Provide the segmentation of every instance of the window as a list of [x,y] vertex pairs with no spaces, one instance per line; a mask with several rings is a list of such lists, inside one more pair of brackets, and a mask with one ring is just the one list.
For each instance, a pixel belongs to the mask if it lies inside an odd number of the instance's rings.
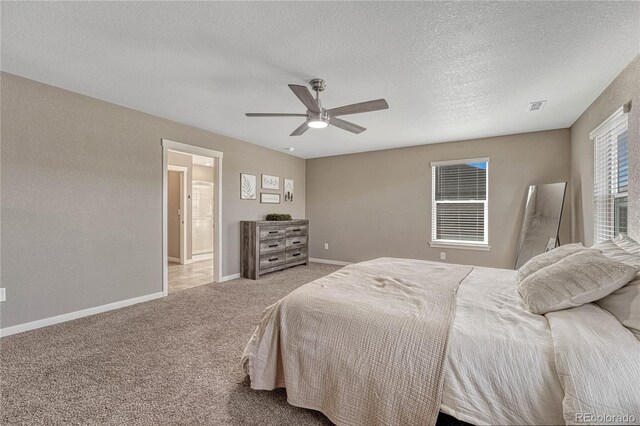
[[488,250],[488,167],[489,161],[486,157],[482,159],[459,160],[431,163],[432,169],[432,237],[431,246],[457,246]]
[[613,238],[619,234],[627,232],[628,186],[628,172],[629,168],[628,145],[628,112],[624,106],[617,111],[590,134],[590,138],[594,141],[594,192],[593,196],[594,234],[594,242],[596,243]]

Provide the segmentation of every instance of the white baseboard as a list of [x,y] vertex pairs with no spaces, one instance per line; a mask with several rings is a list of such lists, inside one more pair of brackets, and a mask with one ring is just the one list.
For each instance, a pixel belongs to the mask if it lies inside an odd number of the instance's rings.
[[192,262],[200,261],[205,260],[213,259],[213,253],[206,253],[204,254],[192,255]]
[[180,258],[170,257],[168,257],[168,261],[179,263],[180,263]]
[[240,278],[241,274],[239,273],[235,273],[237,274],[233,274],[221,277],[221,280],[218,282],[224,282]]
[[354,262],[348,262],[333,260],[314,258],[309,258],[310,263],[311,262],[327,264],[342,266],[344,266],[352,264]]
[[162,292],[155,293],[94,307],[52,317],[13,326],[0,329],[0,337],[4,337],[15,334],[48,326],[80,318],[105,312],[140,303],[164,297]]

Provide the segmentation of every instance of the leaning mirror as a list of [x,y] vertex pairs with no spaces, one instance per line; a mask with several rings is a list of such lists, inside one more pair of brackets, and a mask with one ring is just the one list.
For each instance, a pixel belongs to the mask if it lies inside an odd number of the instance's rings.
[[528,190],[525,211],[517,249],[516,270],[533,257],[556,247],[559,243],[559,231],[567,182],[549,184],[531,185]]

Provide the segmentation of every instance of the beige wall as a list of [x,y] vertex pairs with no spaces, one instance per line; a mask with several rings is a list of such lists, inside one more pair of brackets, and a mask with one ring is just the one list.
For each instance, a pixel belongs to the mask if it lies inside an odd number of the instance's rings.
[[[187,200],[185,208],[185,216],[187,232],[186,241],[187,245],[186,252],[186,260],[190,260],[192,257],[192,219],[191,196],[191,185],[193,177],[193,159],[191,155],[168,151],[167,164],[184,167],[187,169],[186,173]],[[172,245],[168,240],[168,252],[175,249],[175,240]],[[178,256],[168,255],[171,257],[180,257],[179,252],[179,245],[178,248]]]
[[180,194],[181,190],[180,186],[181,180],[181,172],[169,171],[167,178],[167,209],[168,213],[167,222],[167,249],[168,257],[180,258],[180,217],[177,212],[180,208]]
[[[569,180],[570,148],[569,129],[565,129],[477,140],[429,145],[307,160],[307,187],[306,210],[310,225],[310,257],[353,262],[384,256],[439,260],[440,251],[447,252],[447,262],[507,268],[514,267],[517,241],[525,202],[525,193],[529,185]],[[489,236],[490,252],[455,249],[430,248],[431,216],[431,161],[473,158],[490,156],[489,175]],[[570,237],[570,210],[566,204],[561,229],[561,241],[568,242]],[[325,242],[329,243],[329,251],[322,248]]]
[[[239,273],[239,220],[263,218],[269,212],[291,213],[295,217],[305,217],[305,161],[292,156],[9,74],[1,73],[1,182],[1,253],[2,286],[7,288],[7,301],[2,303],[1,328],[11,326],[162,291],[162,138],[224,152],[222,189],[223,275]],[[240,200],[240,172],[256,174],[264,173],[296,179],[297,198],[294,204],[261,205],[258,200]]]
[[571,171],[572,191],[571,200],[573,208],[573,223],[572,236],[574,241],[591,245],[593,241],[593,147],[592,142],[589,138],[589,133],[627,102],[632,101],[632,108],[629,115],[629,156],[630,160],[629,193],[629,235],[640,240],[640,55],[634,59],[579,118],[571,128]]

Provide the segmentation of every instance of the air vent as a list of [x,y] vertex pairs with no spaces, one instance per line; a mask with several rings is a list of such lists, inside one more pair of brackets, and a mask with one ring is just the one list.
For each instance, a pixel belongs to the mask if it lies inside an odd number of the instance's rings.
[[528,112],[532,112],[541,111],[545,105],[547,101],[545,100],[543,101],[539,101],[531,102],[528,107],[527,110]]

